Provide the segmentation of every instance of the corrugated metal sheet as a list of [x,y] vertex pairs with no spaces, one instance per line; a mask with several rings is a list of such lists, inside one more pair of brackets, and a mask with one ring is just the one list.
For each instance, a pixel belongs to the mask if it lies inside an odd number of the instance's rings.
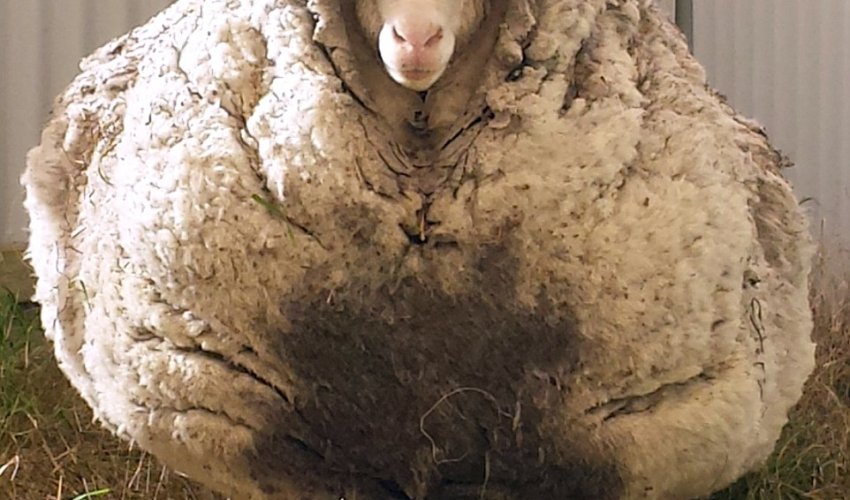
[[710,82],[726,95],[735,107],[764,125],[776,146],[791,157],[798,166],[788,172],[800,197],[813,215],[815,233],[841,248],[843,258],[847,258],[850,247],[850,0],[700,0],[694,2],[694,51],[707,68]]
[[27,220],[21,204],[23,196],[18,180],[23,170],[26,151],[36,143],[53,99],[78,72],[77,66],[80,59],[113,37],[123,34],[169,4],[172,0],[0,0],[0,228],[0,245],[26,240],[25,226]]

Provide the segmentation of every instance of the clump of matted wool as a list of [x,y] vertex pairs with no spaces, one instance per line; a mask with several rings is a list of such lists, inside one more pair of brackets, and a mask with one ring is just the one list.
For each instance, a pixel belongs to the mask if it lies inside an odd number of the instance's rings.
[[782,162],[759,128],[739,117],[710,90],[678,31],[646,0],[495,0],[474,38],[427,95],[406,90],[387,78],[349,3],[338,0],[181,0],[147,24],[96,52],[58,102],[24,178],[32,224],[31,257],[39,278],[36,295],[61,368],[106,425],[188,475],[237,498],[689,498],[720,489],[768,456],[814,362],[807,288],[811,244],[792,192],[777,170]]

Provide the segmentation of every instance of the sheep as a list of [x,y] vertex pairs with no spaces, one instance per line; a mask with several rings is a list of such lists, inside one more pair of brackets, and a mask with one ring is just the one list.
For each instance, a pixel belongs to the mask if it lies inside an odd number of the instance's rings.
[[234,498],[512,498],[683,499],[705,496],[730,483],[768,457],[814,363],[807,281],[814,247],[794,195],[778,168],[784,161],[758,126],[740,117],[709,89],[680,32],[647,0],[524,0],[431,2],[412,19],[411,2],[318,0],[180,0],[150,22],[105,46],[83,62],[81,75],[61,94],[24,174],[31,233],[29,250],[38,281],[35,297],[61,369],[104,425],[190,477]]
[[445,71],[456,49],[462,49],[487,13],[488,0],[358,0],[356,10],[361,25],[370,40],[376,41],[381,59],[387,71],[396,82],[412,90],[424,91],[431,87]]

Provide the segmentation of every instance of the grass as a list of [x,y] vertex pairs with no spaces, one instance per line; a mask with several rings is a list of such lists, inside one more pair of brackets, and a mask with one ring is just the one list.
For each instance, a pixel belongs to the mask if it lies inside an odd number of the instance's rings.
[[790,413],[789,420],[773,454],[761,469],[743,478],[725,490],[712,496],[710,500],[767,500],[802,499],[835,500],[850,498],[850,293],[847,282],[817,275],[812,299],[815,321],[813,338],[817,344],[816,368],[806,385],[803,396]]
[[60,372],[40,328],[37,307],[18,303],[11,292],[0,289],[0,499],[41,500],[105,500],[109,499],[150,500],[209,500],[220,498],[162,466],[152,457],[115,438],[93,421],[91,412]]
[[[76,500],[121,499],[157,500],[186,499],[210,500],[218,497],[162,466],[152,457],[121,442],[92,422],[91,412],[60,373],[39,327],[38,312],[34,306],[18,303],[11,293],[0,290],[0,499]],[[713,495],[710,500],[788,500],[805,499],[834,500],[850,498],[850,291],[845,283],[839,283],[820,277],[812,301],[816,319],[817,368],[808,382],[802,399],[794,409],[774,452],[761,469],[743,478],[729,488]]]

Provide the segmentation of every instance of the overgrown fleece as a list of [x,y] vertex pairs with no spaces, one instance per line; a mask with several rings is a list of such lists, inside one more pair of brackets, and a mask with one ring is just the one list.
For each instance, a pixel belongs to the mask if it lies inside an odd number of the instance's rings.
[[678,31],[647,0],[495,0],[474,41],[425,97],[391,83],[356,23],[351,1],[181,0],[146,25],[96,52],[60,99],[25,175],[33,231],[30,249],[39,280],[36,294],[60,367],[106,426],[211,487],[239,498],[467,498],[482,495],[509,498],[687,498],[708,494],[740,477],[769,454],[814,362],[807,284],[812,244],[789,187],[777,170],[782,161],[758,127],[737,115],[710,90]]

